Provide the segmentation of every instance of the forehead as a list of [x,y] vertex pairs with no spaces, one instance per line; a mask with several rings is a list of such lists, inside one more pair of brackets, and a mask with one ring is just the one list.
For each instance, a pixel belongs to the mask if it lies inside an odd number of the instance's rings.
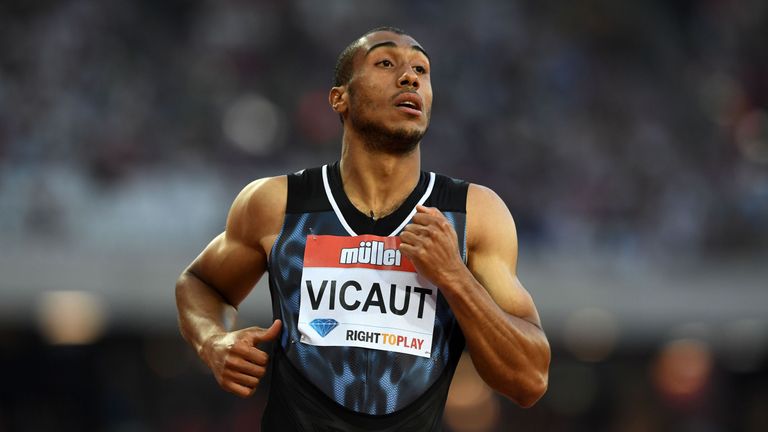
[[404,34],[399,34],[387,31],[381,31],[369,34],[361,38],[361,47],[366,50],[375,45],[382,42],[393,42],[398,46],[408,47],[415,46],[422,47],[415,39],[408,35]]
[[402,48],[411,49],[422,53],[428,58],[424,49],[413,37],[405,34],[399,34],[387,31],[380,31],[362,37],[359,42],[359,48],[357,54],[358,57],[364,57],[372,49],[376,49],[379,47]]

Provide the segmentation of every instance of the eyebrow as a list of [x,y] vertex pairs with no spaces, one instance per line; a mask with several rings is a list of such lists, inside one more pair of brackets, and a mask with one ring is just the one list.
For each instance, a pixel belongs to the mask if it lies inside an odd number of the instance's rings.
[[[378,48],[386,47],[390,47],[395,48],[399,46],[396,43],[391,41],[386,41],[375,44],[368,49],[365,55],[366,57],[374,50]],[[411,49],[421,52],[431,63],[431,59],[429,55],[421,46],[417,45],[411,45]]]

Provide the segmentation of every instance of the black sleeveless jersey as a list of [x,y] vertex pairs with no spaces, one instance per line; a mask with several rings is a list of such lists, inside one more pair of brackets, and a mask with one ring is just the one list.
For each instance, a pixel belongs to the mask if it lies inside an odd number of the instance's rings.
[[282,229],[273,246],[268,264],[269,282],[274,318],[283,320],[283,328],[271,358],[271,382],[269,398],[262,421],[264,431],[429,431],[440,429],[442,415],[451,379],[465,343],[464,336],[445,298],[437,291],[431,351],[428,357],[354,346],[317,346],[304,343],[298,327],[305,253],[308,238],[312,236],[358,236],[369,234],[384,237],[397,236],[413,216],[419,204],[438,208],[452,224],[458,236],[459,250],[466,263],[466,243],[465,236],[467,183],[434,173],[422,172],[418,184],[398,210],[376,221],[357,210],[344,193],[338,162],[325,166],[301,171],[287,176],[288,190],[286,213]]

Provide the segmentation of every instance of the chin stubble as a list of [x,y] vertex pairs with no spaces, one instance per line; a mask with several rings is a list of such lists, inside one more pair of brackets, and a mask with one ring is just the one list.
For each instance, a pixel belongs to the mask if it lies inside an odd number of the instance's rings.
[[403,155],[412,152],[417,146],[425,134],[425,131],[415,130],[409,130],[402,128],[391,130],[385,128],[380,125],[373,122],[356,122],[355,126],[363,137],[366,147],[371,151],[397,155]]
[[[350,115],[349,120],[354,127],[361,135],[367,149],[374,152],[396,155],[403,155],[412,152],[419,144],[426,132],[426,127],[424,130],[400,128],[392,129],[388,129],[381,124],[361,117],[357,115]],[[361,101],[360,105],[367,106],[367,108],[374,109],[365,101]],[[350,95],[354,99],[354,94],[350,87]]]

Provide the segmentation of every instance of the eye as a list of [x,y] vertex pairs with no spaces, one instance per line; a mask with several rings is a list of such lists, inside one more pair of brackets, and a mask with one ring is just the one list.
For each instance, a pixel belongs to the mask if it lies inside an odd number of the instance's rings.
[[386,59],[376,63],[385,67],[389,67],[393,66],[393,64],[390,60]]
[[423,74],[427,73],[427,71],[425,67],[421,66],[415,66],[414,69],[418,74]]

